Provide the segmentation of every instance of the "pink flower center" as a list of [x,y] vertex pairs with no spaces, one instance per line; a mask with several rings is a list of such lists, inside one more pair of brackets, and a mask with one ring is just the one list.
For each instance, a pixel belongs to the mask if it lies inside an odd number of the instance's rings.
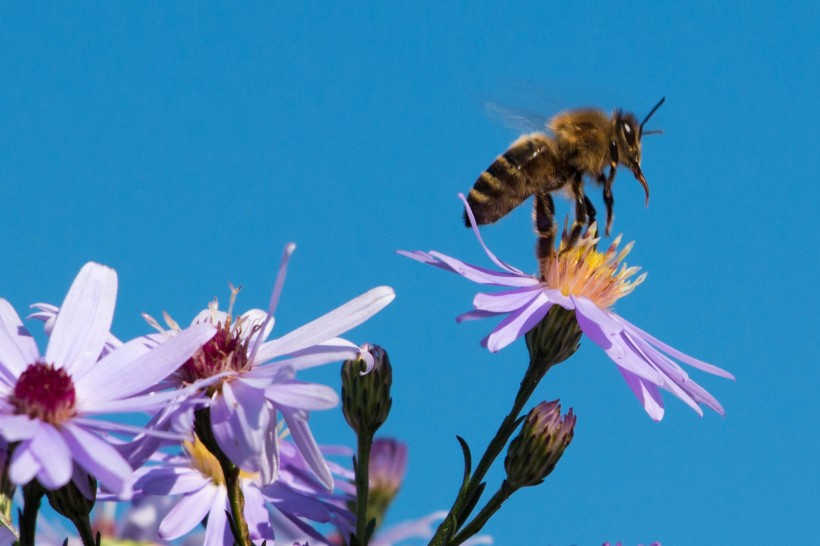
[[179,372],[183,381],[190,383],[227,371],[243,372],[249,369],[248,354],[248,340],[243,341],[238,327],[231,328],[230,318],[227,325],[217,324],[217,333],[211,340],[204,345],[189,359],[180,367]]
[[12,395],[11,400],[18,413],[53,424],[58,424],[73,416],[76,397],[74,385],[70,375],[65,370],[40,362],[28,366],[18,379]]

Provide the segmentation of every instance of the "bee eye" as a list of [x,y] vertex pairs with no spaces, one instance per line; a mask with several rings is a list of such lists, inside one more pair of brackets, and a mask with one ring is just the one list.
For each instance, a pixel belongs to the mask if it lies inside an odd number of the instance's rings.
[[636,136],[634,130],[629,123],[624,123],[622,126],[623,133],[625,138],[627,142],[630,146],[634,146],[636,143]]

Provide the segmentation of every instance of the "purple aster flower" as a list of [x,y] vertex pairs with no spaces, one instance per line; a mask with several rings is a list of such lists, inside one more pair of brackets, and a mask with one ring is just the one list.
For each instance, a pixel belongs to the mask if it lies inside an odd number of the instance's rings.
[[[159,537],[165,540],[174,540],[188,533],[207,517],[207,523],[203,545],[213,546],[233,543],[233,537],[226,516],[230,509],[224,477],[218,460],[196,439],[184,444],[186,454],[182,456],[162,456],[157,465],[150,465],[136,471],[139,477],[135,485],[137,492],[144,495],[182,495],[159,524]],[[352,516],[345,510],[337,506],[338,500],[324,491],[324,486],[311,476],[302,475],[289,464],[292,458],[302,458],[289,442],[282,442],[282,471],[278,480],[268,485],[262,484],[258,474],[240,474],[240,485],[244,498],[244,514],[253,543],[258,544],[265,540],[270,544],[276,539],[285,544],[293,540],[308,540],[312,543],[323,543],[327,540],[308,524],[305,520],[349,526]]]
[[[296,245],[290,243],[285,249],[267,311],[253,309],[238,317],[218,309],[215,303],[196,317],[193,322],[212,324],[218,329],[215,337],[182,366],[175,377],[181,385],[222,373],[228,376],[207,390],[211,398],[210,415],[213,435],[222,451],[243,471],[260,474],[264,483],[272,483],[278,471],[277,410],[281,414],[296,445],[315,474],[328,489],[333,488],[333,478],[308,425],[309,411],[333,408],[338,404],[338,394],[328,386],[297,381],[296,371],[359,356],[367,360],[369,370],[373,365],[372,357],[350,341],[336,337],[369,319],[394,299],[394,290],[385,286],[374,288],[319,318],[279,338],[267,341],[274,324],[274,316],[286,274],[288,261]],[[169,320],[172,330],[177,326]]]
[[[46,489],[56,489],[68,483],[73,475],[92,474],[106,490],[128,497],[132,468],[112,444],[101,433],[134,431],[134,427],[88,418],[94,415],[144,411],[159,408],[180,394],[176,392],[141,394],[171,373],[215,334],[211,325],[197,325],[147,351],[142,340],[126,343],[100,359],[107,341],[114,311],[117,288],[116,271],[98,264],[88,263],[83,267],[74,281],[54,321],[45,356],[41,356],[33,339],[16,312],[6,300],[0,298],[0,436],[10,443],[16,442],[9,469],[11,482],[22,485],[36,478]],[[79,487],[85,487],[81,480],[74,480]]]
[[487,247],[481,238],[469,206],[460,194],[472,223],[475,235],[488,257],[500,270],[475,266],[437,252],[399,251],[404,256],[460,275],[476,283],[508,288],[499,292],[477,294],[473,301],[474,310],[461,315],[457,322],[492,317],[504,318],[481,343],[494,353],[521,337],[541,321],[554,304],[574,313],[582,332],[610,357],[650,417],[657,422],[663,418],[664,409],[660,389],[670,391],[702,416],[701,402],[722,415],[724,411],[719,402],[703,388],[692,380],[674,358],[708,373],[731,379],[733,375],[715,366],[693,358],[667,345],[614,313],[611,309],[616,300],[629,293],[644,279],[644,275],[630,281],[638,268],[628,268],[621,263],[631,248],[631,244],[618,252],[619,236],[605,252],[598,252],[594,226],[589,230],[574,248],[567,248],[566,230],[557,254],[550,262],[539,278],[522,272],[498,259]]

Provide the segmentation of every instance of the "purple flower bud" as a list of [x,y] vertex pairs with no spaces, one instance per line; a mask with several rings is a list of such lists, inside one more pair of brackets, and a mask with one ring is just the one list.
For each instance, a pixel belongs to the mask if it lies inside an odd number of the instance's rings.
[[540,484],[550,474],[572,440],[576,418],[571,409],[562,418],[560,402],[556,400],[551,402],[543,402],[532,409],[525,420],[520,433],[511,443],[505,459],[505,467],[507,474],[507,483],[516,488]]

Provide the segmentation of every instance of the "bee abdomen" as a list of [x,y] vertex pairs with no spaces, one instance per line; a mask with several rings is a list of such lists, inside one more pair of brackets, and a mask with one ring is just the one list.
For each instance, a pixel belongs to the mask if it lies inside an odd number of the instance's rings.
[[[543,133],[520,137],[505,153],[500,156],[479,176],[469,194],[467,199],[478,224],[492,223],[504,216],[534,192],[536,184],[532,177],[533,171],[537,169],[537,165],[549,164],[551,154],[548,138]],[[470,226],[469,219],[465,213],[465,226]]]

